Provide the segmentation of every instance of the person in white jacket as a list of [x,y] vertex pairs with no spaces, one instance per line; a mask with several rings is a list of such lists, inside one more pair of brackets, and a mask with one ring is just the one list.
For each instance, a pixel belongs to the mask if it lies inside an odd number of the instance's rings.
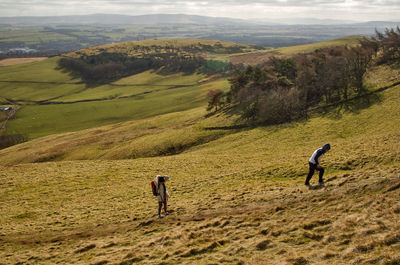
[[155,183],[157,195],[157,199],[159,204],[158,210],[158,214],[159,218],[163,218],[162,214],[161,216],[161,211],[163,204],[164,206],[164,211],[165,215],[169,215],[169,213],[167,210],[167,203],[169,196],[169,194],[166,188],[165,182],[168,180],[169,180],[169,176],[165,175],[166,176],[157,175],[154,181]]
[[330,144],[328,143],[323,146],[323,147],[316,150],[314,152],[310,158],[309,161],[309,172],[306,179],[305,183],[306,187],[310,185],[310,181],[315,171],[315,170],[319,171],[319,184],[322,185],[323,183],[324,168],[320,166],[320,161],[324,154],[328,152],[331,148]]

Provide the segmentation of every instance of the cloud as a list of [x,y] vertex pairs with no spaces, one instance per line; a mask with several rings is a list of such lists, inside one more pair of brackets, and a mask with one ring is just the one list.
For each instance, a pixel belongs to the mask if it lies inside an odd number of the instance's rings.
[[400,12],[400,0],[193,0],[189,1],[177,0],[84,0],[0,0],[0,16],[18,16],[22,15],[26,16],[51,15],[72,15],[102,13],[107,13],[133,15],[137,15],[161,13],[178,13],[245,18],[264,18],[305,17],[340,19],[369,20],[398,20],[398,15]]

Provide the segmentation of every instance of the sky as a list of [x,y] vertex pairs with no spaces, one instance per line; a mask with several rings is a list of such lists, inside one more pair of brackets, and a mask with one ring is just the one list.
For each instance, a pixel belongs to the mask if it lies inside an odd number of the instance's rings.
[[247,19],[259,19],[270,20],[295,17],[304,18],[331,19],[359,21],[380,21],[385,20],[400,21],[400,0],[193,0],[189,1],[175,0],[0,0],[0,16],[6,17],[13,16],[44,16],[75,15],[96,14],[100,13],[107,14],[141,15],[150,14],[186,14]]

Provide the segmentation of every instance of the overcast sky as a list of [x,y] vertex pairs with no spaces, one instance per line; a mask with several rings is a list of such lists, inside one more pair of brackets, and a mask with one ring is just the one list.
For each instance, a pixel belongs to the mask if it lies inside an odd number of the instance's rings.
[[65,15],[77,15],[101,13],[114,14],[137,15],[162,13],[167,14],[191,14],[221,17],[229,17],[247,19],[271,19],[299,17],[304,18],[335,19],[360,21],[383,20],[400,20],[400,0],[207,0],[193,0],[189,1],[173,0],[52,0],[0,0],[0,16],[42,16]]

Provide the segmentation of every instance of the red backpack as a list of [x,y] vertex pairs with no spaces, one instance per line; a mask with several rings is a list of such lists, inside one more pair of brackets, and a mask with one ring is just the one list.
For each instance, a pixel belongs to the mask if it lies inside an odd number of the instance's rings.
[[154,180],[152,180],[151,183],[152,191],[154,196],[155,196],[159,195],[157,194],[156,185]]

